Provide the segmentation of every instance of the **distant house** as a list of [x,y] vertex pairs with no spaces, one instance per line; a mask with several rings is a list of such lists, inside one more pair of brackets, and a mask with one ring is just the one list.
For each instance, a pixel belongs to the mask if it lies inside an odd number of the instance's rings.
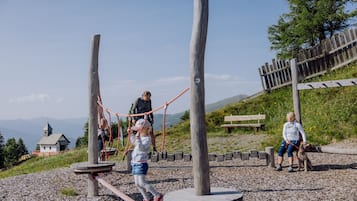
[[52,133],[52,128],[48,122],[47,123],[43,129],[44,131],[43,136],[38,143],[38,144],[40,148],[40,154],[48,154],[50,155],[59,153],[61,151],[68,150],[68,146],[70,143],[70,142],[66,137],[65,135],[61,133],[55,134]]

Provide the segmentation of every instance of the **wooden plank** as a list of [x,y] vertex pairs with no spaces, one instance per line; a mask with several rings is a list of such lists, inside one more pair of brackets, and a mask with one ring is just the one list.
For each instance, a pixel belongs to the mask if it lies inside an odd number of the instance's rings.
[[233,121],[241,121],[256,120],[260,120],[265,119],[265,114],[260,114],[256,115],[234,115],[226,116],[224,117],[224,121],[230,122]]
[[350,79],[340,80],[326,81],[318,82],[302,83],[298,84],[298,90],[316,89],[321,88],[330,88],[334,87],[351,86],[357,86],[357,78],[354,78]]
[[235,128],[242,127],[246,127],[259,128],[263,126],[265,124],[260,123],[256,123],[254,124],[222,124],[221,127],[226,128],[232,128],[237,127]]

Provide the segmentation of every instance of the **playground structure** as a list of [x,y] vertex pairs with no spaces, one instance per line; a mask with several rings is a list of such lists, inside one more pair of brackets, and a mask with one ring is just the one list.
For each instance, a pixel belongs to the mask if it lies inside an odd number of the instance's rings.
[[[205,123],[204,68],[204,60],[208,22],[208,0],[194,0],[194,15],[190,47],[190,90],[191,88],[190,100],[191,146],[196,148],[192,150],[194,186],[195,195],[188,194],[189,197],[196,196],[208,195],[215,200],[215,196],[226,190],[221,188],[215,192],[211,192],[210,181],[207,140]],[[88,163],[77,164],[71,165],[76,173],[83,173],[88,174],[88,197],[93,197],[98,195],[98,182],[100,182],[105,186],[109,187],[115,194],[126,201],[132,201],[132,199],[126,195],[105,182],[99,176],[102,171],[110,172],[114,164],[110,162],[104,162],[98,163],[98,146],[97,142],[98,116],[98,95],[100,98],[98,67],[99,45],[100,35],[98,34],[93,37],[91,60],[89,75],[89,117],[88,128],[89,132],[88,143]],[[243,196],[240,192],[234,191],[232,196],[234,200],[242,200]],[[168,104],[164,104],[165,111]]]

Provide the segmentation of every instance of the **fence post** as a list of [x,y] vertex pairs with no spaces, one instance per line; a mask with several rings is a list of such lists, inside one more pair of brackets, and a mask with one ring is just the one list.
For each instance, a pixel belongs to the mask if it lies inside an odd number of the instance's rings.
[[292,83],[292,88],[293,102],[294,108],[295,118],[298,122],[302,123],[301,119],[301,115],[300,100],[298,88],[297,86],[299,81],[296,59],[295,58],[290,61],[291,63],[290,67],[291,65]]
[[274,152],[274,148],[272,147],[266,147],[265,150],[266,154],[267,152],[268,157],[266,158],[267,162],[267,165],[268,167],[270,163],[270,167],[276,168],[275,167],[275,161]]

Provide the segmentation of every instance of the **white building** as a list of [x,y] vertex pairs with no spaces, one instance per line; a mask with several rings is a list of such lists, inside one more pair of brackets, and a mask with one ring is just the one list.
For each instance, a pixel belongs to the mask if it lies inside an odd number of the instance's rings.
[[47,123],[44,128],[44,132],[43,136],[38,143],[38,144],[40,148],[40,153],[57,153],[61,151],[68,150],[68,145],[70,142],[65,136],[65,135],[61,133],[55,134],[52,133],[52,128],[48,122]]

